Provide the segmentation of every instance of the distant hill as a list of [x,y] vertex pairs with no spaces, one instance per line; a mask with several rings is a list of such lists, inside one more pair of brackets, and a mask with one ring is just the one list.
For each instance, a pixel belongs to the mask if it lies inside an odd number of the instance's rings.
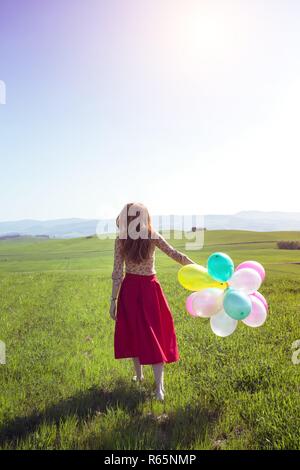
[[[103,220],[72,218],[70,219],[46,220],[47,221],[33,220],[24,220],[8,222],[0,222],[0,236],[9,236],[13,234],[36,236],[40,235],[59,238],[74,238],[92,235],[96,233],[110,233],[115,231],[115,219],[105,219]],[[245,211],[236,214],[226,215],[215,215],[211,214],[205,215],[201,226],[205,226],[209,230],[232,230],[269,231],[295,231],[300,230],[300,213],[277,212]],[[164,230],[169,228],[165,216],[156,216],[153,217],[153,223],[155,227]],[[182,216],[173,216],[174,230],[181,230]],[[189,231],[194,224],[192,216],[185,216],[185,229]]]
[[23,237],[18,233],[6,233],[8,234],[6,234],[1,235],[0,233],[0,240],[7,240],[21,238]]
[[18,233],[14,233],[8,232],[10,233],[0,234],[0,241],[3,240],[25,239],[31,238],[47,239],[52,238],[48,235],[42,235],[44,234],[38,235],[22,234]]
[[300,230],[300,213],[278,212],[247,211],[246,211],[231,215],[205,215],[205,224],[207,228],[211,230],[216,229],[250,230],[255,231],[295,231]]

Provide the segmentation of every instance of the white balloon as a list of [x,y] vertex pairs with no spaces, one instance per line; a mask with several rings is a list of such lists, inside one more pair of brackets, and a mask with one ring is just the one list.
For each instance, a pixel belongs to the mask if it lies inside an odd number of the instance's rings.
[[238,321],[232,318],[228,315],[226,313],[223,309],[215,315],[211,317],[210,322],[211,328],[214,333],[218,336],[222,337],[226,337],[232,334],[235,330],[237,326],[238,322]]
[[224,290],[217,288],[207,288],[196,293],[192,301],[192,309],[196,316],[203,317],[210,317],[218,312],[222,308],[224,295]]
[[243,320],[242,320],[247,326],[254,327],[258,327],[264,324],[266,320],[267,316],[267,311],[262,301],[254,296],[250,294],[250,298],[252,305],[252,309],[248,317],[247,317]]
[[234,289],[241,291],[247,294],[250,294],[258,290],[261,285],[262,281],[260,276],[254,269],[250,268],[243,268],[235,272],[229,282],[229,286]]

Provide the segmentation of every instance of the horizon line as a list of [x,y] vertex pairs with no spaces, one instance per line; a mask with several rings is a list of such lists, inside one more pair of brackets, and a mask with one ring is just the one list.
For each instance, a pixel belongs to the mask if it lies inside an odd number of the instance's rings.
[[[237,212],[231,213],[218,213],[194,214],[187,214],[189,213],[181,214],[172,213],[162,214],[154,214],[150,217],[164,217],[168,216],[183,217],[191,217],[196,215],[204,217],[211,216],[230,216],[237,215],[243,213],[268,213],[273,214],[277,213],[288,214],[300,214],[300,212],[279,210],[259,210],[251,209],[249,210],[242,210]],[[28,221],[37,222],[43,222],[56,221],[67,220],[90,221],[109,220],[113,220],[117,217],[113,216],[107,217],[71,217],[58,217],[42,219],[40,218],[25,218],[6,220],[0,220],[1,224],[5,223],[24,222],[30,222]]]

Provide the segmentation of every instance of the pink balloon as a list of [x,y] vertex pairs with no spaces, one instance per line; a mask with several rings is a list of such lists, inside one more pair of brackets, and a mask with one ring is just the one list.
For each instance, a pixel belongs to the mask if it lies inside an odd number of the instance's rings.
[[250,294],[256,291],[260,288],[262,281],[261,277],[257,271],[251,268],[243,268],[234,272],[233,276],[231,278],[228,282],[229,286],[234,289],[241,291],[247,294]]
[[189,314],[194,317],[198,316],[196,312],[194,310],[193,305],[193,301],[195,297],[195,294],[197,294],[197,292],[194,292],[188,296],[186,300],[186,309]]
[[217,288],[208,288],[203,290],[202,290],[195,293],[195,296],[193,296],[192,308],[196,315],[194,316],[205,317],[210,317],[215,314],[222,309],[224,296],[224,290]]
[[265,270],[263,266],[259,263],[255,261],[247,261],[243,262],[237,266],[236,271],[237,271],[244,268],[250,268],[255,270],[260,276],[262,280],[262,282],[265,278]]
[[257,291],[250,295],[253,296],[254,296],[261,301],[264,305],[267,311],[268,311],[269,307],[267,302],[264,296],[258,291]]
[[242,320],[247,326],[254,327],[258,327],[262,325],[263,325],[266,320],[267,316],[267,311],[262,301],[258,299],[258,298],[251,294],[250,297],[249,295],[252,304],[252,308],[249,316]]

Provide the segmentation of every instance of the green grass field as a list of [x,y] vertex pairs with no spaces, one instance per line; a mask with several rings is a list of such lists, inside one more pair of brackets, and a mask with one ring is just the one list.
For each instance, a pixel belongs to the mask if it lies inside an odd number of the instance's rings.
[[[241,231],[214,231],[206,233],[204,250],[188,254],[200,264],[204,264],[209,254],[215,251],[224,251],[232,257],[236,264],[246,259],[254,259],[263,263],[268,274],[261,290],[271,305],[266,325],[255,330],[241,323],[233,335],[224,339],[216,337],[211,331],[208,320],[191,318],[184,309],[187,292],[177,282],[178,265],[161,253],[157,252],[157,271],[174,316],[181,358],[178,363],[166,366],[166,399],[164,404],[154,401],[152,369],[145,367],[146,381],[141,387],[130,382],[133,373],[130,361],[116,361],[113,357],[113,322],[108,315],[111,279],[113,241],[93,239],[0,241],[0,339],[6,343],[6,365],[0,365],[0,449],[287,449],[300,449],[300,366],[292,363],[292,343],[300,337],[300,251],[277,250],[276,240],[300,240],[300,232],[260,233]],[[184,241],[175,240],[174,245],[184,252]]]

